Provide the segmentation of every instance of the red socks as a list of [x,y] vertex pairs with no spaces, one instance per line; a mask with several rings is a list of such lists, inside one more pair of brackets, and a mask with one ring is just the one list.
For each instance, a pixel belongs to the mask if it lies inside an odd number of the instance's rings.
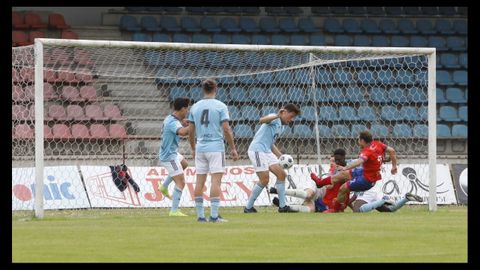
[[323,179],[319,178],[315,173],[311,173],[310,177],[316,184],[319,188],[326,185],[330,185],[331,183],[331,176],[324,177]]

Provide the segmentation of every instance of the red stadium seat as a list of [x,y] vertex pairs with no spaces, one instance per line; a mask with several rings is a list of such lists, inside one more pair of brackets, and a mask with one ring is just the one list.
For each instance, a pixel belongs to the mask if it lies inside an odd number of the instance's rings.
[[78,69],[75,75],[75,78],[80,82],[90,83],[93,82],[93,76],[90,70],[84,69],[80,69],[79,71]]
[[53,87],[51,83],[45,82],[44,85],[44,100],[58,99],[58,95],[55,92]]
[[85,100],[85,99],[81,97],[77,88],[73,86],[64,86],[62,89],[61,98],[68,101],[75,102],[80,102]]
[[65,108],[61,105],[54,104],[49,107],[48,108],[48,115],[52,118],[56,120],[63,121],[68,120],[72,120],[72,118],[67,115]]
[[29,99],[25,96],[25,92],[23,88],[21,86],[17,85],[13,85],[12,90],[12,101],[15,102],[19,102],[28,101]]
[[58,29],[66,29],[70,28],[70,25],[67,25],[65,21],[64,17],[62,14],[54,13],[50,13],[48,19],[48,23],[51,28]]
[[34,131],[32,127],[30,125],[26,124],[20,124],[14,127],[14,138],[26,139],[30,139],[34,138]]
[[13,68],[12,66],[12,81],[15,82],[19,82],[21,81],[19,73],[16,68]]
[[29,41],[28,35],[23,31],[12,31],[12,45],[13,47],[18,46],[23,46],[32,44]]
[[55,65],[59,64],[62,65],[67,65],[67,66],[71,64],[70,55],[70,53],[60,48],[56,48],[50,51],[48,50],[44,51],[47,53],[44,55],[48,55],[48,58],[44,58],[47,59],[44,64],[50,64]]
[[12,120],[28,120],[29,116],[29,111],[27,107],[23,105],[12,105]]
[[78,39],[78,34],[72,31],[67,30],[63,30],[61,35],[61,39]]
[[34,39],[37,38],[45,38],[45,33],[41,31],[31,31],[29,34],[29,42],[33,44],[34,43]]
[[32,67],[22,67],[24,68],[20,68],[19,73],[20,77],[22,82],[33,82],[34,80],[34,68]]
[[57,77],[57,73],[55,71],[51,70],[44,70],[44,81],[51,83],[55,83],[58,79]]
[[125,119],[122,115],[120,110],[118,106],[114,104],[106,104],[104,108],[104,115],[110,119],[113,120],[123,120]]
[[90,133],[88,127],[83,124],[73,124],[71,128],[72,130],[72,134],[74,138],[78,138],[83,139],[92,137],[90,135]]
[[69,139],[73,138],[70,128],[67,125],[63,124],[55,124],[52,128],[53,134],[53,138],[60,139]]
[[23,13],[19,12],[12,12],[12,27],[15,29],[28,29],[29,27],[29,25],[25,23],[25,17]]
[[52,129],[47,125],[44,125],[44,139],[52,139],[53,137]]
[[92,65],[93,63],[93,61],[91,61],[91,53],[85,50],[76,48],[74,51],[74,62],[75,62],[81,65]]
[[90,126],[90,130],[91,138],[103,139],[107,139],[111,137],[110,136],[106,127],[102,124],[93,124]]
[[78,81],[75,76],[75,73],[71,71],[58,71],[57,75],[58,79],[57,80],[58,82],[67,83],[78,83]]
[[31,12],[25,14],[25,23],[31,27],[29,28],[36,29],[45,29],[47,28],[47,24],[43,22],[39,14]]
[[94,104],[89,104],[91,105],[87,105],[85,109],[86,115],[88,117],[89,117],[94,120],[98,121],[102,121],[109,120],[109,118],[104,116],[102,108],[98,105]]
[[67,108],[67,116],[73,119],[74,120],[81,121],[85,121],[90,120],[90,118],[85,116],[83,108],[81,106],[74,104],[72,105],[68,105]]
[[127,133],[124,126],[120,124],[111,124],[109,128],[109,132],[111,137],[114,138],[125,138],[127,137]]
[[89,101],[98,101],[102,99],[98,96],[97,95],[97,90],[92,86],[85,85],[80,88],[80,96],[85,99]]

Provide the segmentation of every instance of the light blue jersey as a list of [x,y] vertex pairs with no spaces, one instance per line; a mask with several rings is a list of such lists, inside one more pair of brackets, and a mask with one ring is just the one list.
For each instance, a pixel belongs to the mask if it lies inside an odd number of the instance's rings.
[[272,152],[271,148],[278,136],[283,132],[284,128],[282,125],[281,121],[278,117],[269,123],[263,123],[256,133],[247,151],[261,152],[270,153]]
[[199,101],[192,106],[188,118],[189,121],[195,124],[196,140],[196,152],[225,152],[224,137],[223,130],[221,126],[224,121],[229,121],[230,119],[227,106],[222,102],[216,99],[208,98]]
[[176,157],[178,149],[179,137],[177,133],[179,129],[183,127],[178,119],[173,114],[166,117],[163,123],[162,142],[160,148],[160,152],[159,157],[160,161],[168,161],[172,160]]

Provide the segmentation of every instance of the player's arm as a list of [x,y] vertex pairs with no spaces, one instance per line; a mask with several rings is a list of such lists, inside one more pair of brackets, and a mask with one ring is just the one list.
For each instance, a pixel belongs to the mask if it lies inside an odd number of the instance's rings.
[[187,122],[182,122],[183,127],[178,128],[176,134],[180,136],[185,136],[189,135],[190,128],[189,127],[189,123]]
[[279,118],[280,113],[283,111],[284,111],[284,109],[280,109],[278,113],[276,114],[273,113],[260,118],[260,124],[267,124],[276,119]]
[[397,164],[396,153],[395,149],[389,146],[387,146],[386,150],[389,154],[389,157],[391,161],[392,165],[392,167],[391,171],[392,175],[396,174],[397,172]]
[[238,155],[234,141],[233,133],[230,126],[228,121],[223,121],[222,124],[222,126],[225,138],[229,146],[230,146],[232,158],[234,161],[238,159]]
[[361,156],[360,158],[353,160],[351,163],[344,167],[338,166],[339,170],[348,170],[356,167],[362,165],[365,161]]
[[277,146],[274,144],[273,143],[271,149],[273,153],[274,154],[278,157],[280,157],[282,154],[279,150]]
[[194,122],[190,122],[190,125],[187,127],[185,128],[188,128],[188,140],[190,144],[193,155],[194,157],[195,155],[195,126]]

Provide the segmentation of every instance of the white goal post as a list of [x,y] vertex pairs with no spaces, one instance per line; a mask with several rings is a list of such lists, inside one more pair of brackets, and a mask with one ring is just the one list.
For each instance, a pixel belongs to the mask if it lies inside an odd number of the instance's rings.
[[[34,85],[34,97],[29,104],[23,103],[18,106],[30,107],[34,121],[13,120],[15,126],[26,124],[34,127],[34,155],[29,159],[24,143],[11,142],[24,160],[34,160],[35,174],[35,199],[33,208],[36,217],[42,218],[44,214],[44,186],[45,150],[52,150],[47,156],[62,162],[61,147],[73,147],[68,154],[73,158],[78,151],[81,162],[70,164],[78,167],[100,156],[95,147],[100,147],[107,152],[118,145],[110,139],[106,148],[92,139],[78,141],[62,139],[50,144],[44,142],[48,139],[44,133],[51,108],[46,106],[45,85],[48,80],[44,76],[53,72],[57,78],[56,95],[63,95],[67,85],[78,89],[94,79],[103,82],[102,90],[108,90],[109,81],[125,88],[140,89],[144,79],[155,80],[157,90],[168,102],[176,96],[172,89],[190,89],[183,93],[194,96],[199,94],[187,91],[199,88],[199,82],[206,78],[215,78],[228,95],[227,100],[222,100],[233,110],[238,110],[237,118],[230,112],[234,125],[235,140],[243,157],[237,164],[242,166],[251,165],[245,151],[258,125],[252,117],[276,108],[287,102],[299,102],[302,114],[282,143],[283,151],[293,156],[299,164],[326,164],[333,148],[344,146],[351,158],[358,154],[355,132],[363,128],[386,128],[387,135],[373,135],[405,149],[398,151],[400,164],[424,163],[428,179],[428,204],[430,212],[437,210],[436,151],[436,48],[384,47],[287,46],[178,43],[53,39],[38,38],[33,46],[13,48],[12,69],[20,74],[22,69],[32,68],[35,76],[30,80],[12,78],[12,86],[24,89]],[[125,113],[133,104],[129,104],[133,99],[116,96],[117,105],[124,110],[121,121],[132,119],[125,127],[131,138],[140,140],[132,151],[123,143],[123,158],[136,155],[140,155],[138,165],[148,159],[148,165],[155,164],[156,155],[143,150],[150,140],[154,141],[160,138],[139,132],[140,116]],[[335,114],[349,106],[355,113],[370,108],[376,113],[375,120],[356,115],[350,120],[337,115],[332,118],[326,113],[327,108],[333,109]],[[413,109],[417,114],[422,109],[423,117],[396,119],[395,113],[389,117],[386,106],[398,113]],[[70,72],[89,77],[84,81],[77,78],[75,84],[59,76],[63,72]],[[402,128],[412,129],[422,126],[428,128],[420,134],[404,135]],[[372,100],[375,90],[386,94],[387,100]],[[103,125],[111,127],[117,123],[110,120],[99,120]],[[405,99],[395,100],[395,91],[405,93]],[[190,151],[182,142],[181,153],[188,156]],[[71,54],[65,58],[55,48],[61,48]],[[135,70],[135,65],[128,62],[145,63],[141,70]],[[78,120],[91,129],[94,121]],[[416,93],[425,94],[425,99],[416,99]],[[67,97],[61,107],[65,108],[70,104]],[[146,90],[137,94],[145,93],[145,100],[151,95]],[[66,126],[77,123],[73,117]],[[260,95],[262,91],[268,92],[268,98]],[[165,108],[164,116],[171,112],[170,108]],[[89,102],[78,104],[85,109]],[[129,128],[138,132],[130,136]],[[82,52],[80,57],[75,59],[77,52]],[[348,134],[341,133],[346,126]],[[110,161],[103,163],[91,163],[108,165]],[[332,133],[325,134],[325,129]]]

